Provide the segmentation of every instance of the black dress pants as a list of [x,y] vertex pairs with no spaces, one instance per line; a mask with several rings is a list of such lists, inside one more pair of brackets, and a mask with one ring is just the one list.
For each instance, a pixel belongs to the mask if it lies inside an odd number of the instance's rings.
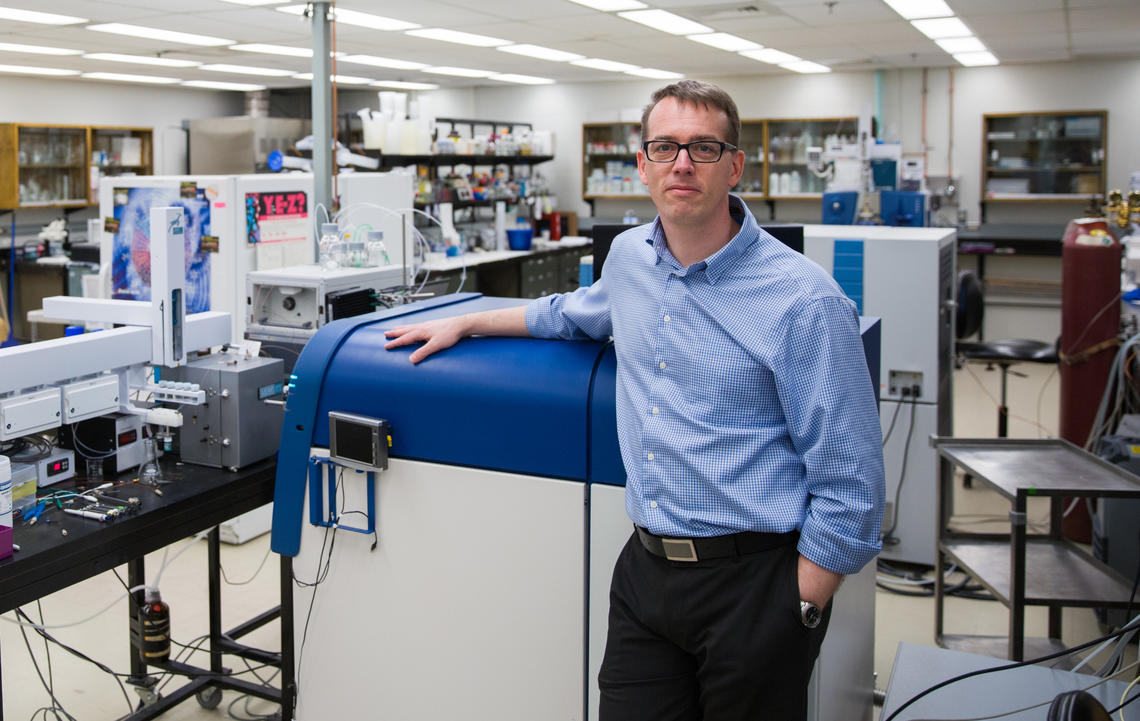
[[806,718],[807,686],[830,618],[830,602],[817,629],[806,629],[800,620],[797,572],[798,554],[795,543],[747,555],[694,562],[673,562],[647,552],[635,535],[626,544],[616,564],[611,587],[607,646],[599,675],[600,721],[801,721]]

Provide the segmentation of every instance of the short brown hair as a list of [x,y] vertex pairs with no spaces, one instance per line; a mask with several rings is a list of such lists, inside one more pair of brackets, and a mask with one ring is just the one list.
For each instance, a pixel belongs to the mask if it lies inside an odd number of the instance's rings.
[[734,146],[738,146],[741,126],[737,106],[731,97],[723,90],[714,84],[702,81],[685,79],[661,88],[653,93],[649,104],[645,107],[641,120],[642,140],[649,139],[647,132],[650,113],[661,100],[670,97],[675,98],[679,103],[701,106],[710,110],[722,110],[726,115],[728,121],[724,141]]

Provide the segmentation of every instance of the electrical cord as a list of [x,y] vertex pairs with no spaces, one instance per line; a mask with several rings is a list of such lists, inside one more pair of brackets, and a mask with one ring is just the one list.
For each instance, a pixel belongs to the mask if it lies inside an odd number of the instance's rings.
[[900,411],[903,405],[902,403],[897,403],[887,430],[887,431],[883,437],[881,447],[885,448],[893,432]]
[[909,454],[909,450],[914,430],[917,399],[920,390],[917,385],[911,389],[911,410],[906,439],[904,443],[903,455],[900,467],[899,479],[895,493],[891,526],[883,533],[882,543],[886,545],[896,545],[900,542],[894,535],[900,515],[899,505],[903,486],[906,476],[906,470]]
[[959,675],[933,685],[913,696],[882,721],[892,721],[904,710],[917,701],[935,691],[962,680],[981,675],[1019,668],[1044,662],[1063,657],[1091,647],[1111,638],[1117,638],[1133,630],[1130,625],[1118,631],[1052,654],[1019,662],[979,670]]
[[1126,706],[1139,698],[1140,698],[1140,694],[1129,699],[1125,700],[1128,694],[1136,685],[1139,680],[1140,682],[1140,675],[1138,675],[1125,689],[1121,697],[1119,705],[1107,712],[1110,714],[1120,711],[1120,721],[1125,721],[1124,718],[1122,709]]
[[223,579],[228,585],[237,586],[247,585],[257,578],[271,554],[271,548],[267,548],[266,553],[257,568],[249,578],[243,581],[230,581],[226,573],[223,565],[219,562],[219,569]]
[[[336,533],[334,528],[326,525],[322,540],[322,544],[317,556],[318,563],[316,576],[313,582],[306,582],[296,577],[295,570],[292,574],[294,583],[300,588],[313,588],[302,631],[302,638],[298,650],[294,674],[296,689],[302,687],[300,683],[303,655],[312,614],[319,585],[326,580],[331,568],[331,561],[335,544]],[[337,477],[335,488],[339,491],[342,487],[343,469],[338,468]],[[325,553],[326,543],[329,551],[323,567],[321,560]],[[341,497],[343,509],[343,493],[339,493]]]
[[[47,691],[53,705],[46,709],[52,711],[58,719],[58,712],[62,712],[66,718],[72,721],[77,721],[77,719],[65,710],[60,702],[55,696],[53,686],[46,681],[41,670],[38,662],[32,650],[31,644],[25,629],[22,625],[20,631],[34,668],[44,689]],[[45,711],[43,716],[47,717],[47,712]]]

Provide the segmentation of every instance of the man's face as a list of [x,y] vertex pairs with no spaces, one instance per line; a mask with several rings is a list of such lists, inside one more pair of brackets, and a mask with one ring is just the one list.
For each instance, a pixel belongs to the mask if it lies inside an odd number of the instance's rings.
[[[671,162],[652,162],[647,159],[643,149],[637,153],[639,177],[646,185],[662,219],[676,225],[702,225],[726,209],[728,191],[740,180],[744,163],[743,153],[725,150],[719,161],[712,163],[694,163],[685,149]],[[645,140],[667,140],[683,143],[699,140],[726,141],[727,115],[722,111],[679,102],[676,98],[666,97],[651,110]]]

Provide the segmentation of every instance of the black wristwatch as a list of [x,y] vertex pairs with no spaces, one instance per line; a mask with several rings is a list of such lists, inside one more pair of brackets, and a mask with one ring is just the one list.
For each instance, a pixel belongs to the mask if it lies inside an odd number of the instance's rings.
[[800,604],[801,622],[803,626],[809,629],[814,629],[819,625],[822,616],[820,608],[815,604],[809,601],[801,600]]

